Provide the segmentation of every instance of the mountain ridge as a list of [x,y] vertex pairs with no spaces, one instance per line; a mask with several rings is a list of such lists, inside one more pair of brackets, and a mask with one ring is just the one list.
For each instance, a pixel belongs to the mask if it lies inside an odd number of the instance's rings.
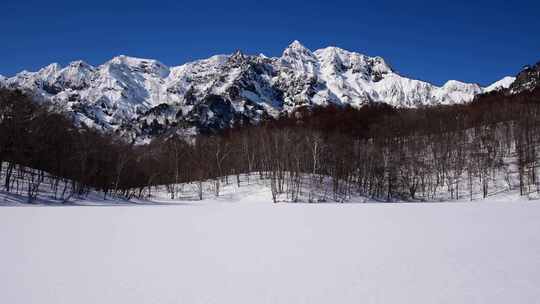
[[295,40],[285,49],[280,57],[267,57],[263,55],[248,55],[238,51],[230,55],[217,55],[177,66],[169,67],[157,60],[119,55],[98,66],[92,66],[83,61],[74,61],[63,68],[55,62],[35,72],[23,71],[10,78],[0,76],[1,85],[8,88],[19,89],[32,93],[37,99],[50,101],[74,116],[77,122],[108,131],[113,131],[138,140],[143,140],[171,129],[180,128],[197,132],[228,127],[238,123],[256,123],[262,120],[287,114],[304,107],[335,105],[346,105],[357,107],[374,102],[384,102],[396,107],[416,107],[443,104],[455,104],[469,102],[476,96],[489,91],[508,88],[513,82],[513,78],[506,77],[483,89],[478,85],[449,79],[442,87],[427,82],[402,76],[391,67],[381,56],[372,57],[332,46],[312,51]]

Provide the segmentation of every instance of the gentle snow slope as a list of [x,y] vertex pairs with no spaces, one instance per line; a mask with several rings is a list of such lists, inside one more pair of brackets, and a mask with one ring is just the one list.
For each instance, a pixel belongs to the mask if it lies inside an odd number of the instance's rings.
[[540,204],[521,201],[506,203],[484,201],[477,203],[415,204],[282,204],[260,203],[259,195],[248,196],[236,203],[221,201],[171,206],[136,207],[4,207],[0,213],[0,303],[131,303],[424,303],[537,303],[540,298]]
[[514,82],[516,78],[514,77],[507,76],[496,82],[484,88],[484,92],[488,92],[505,89],[509,88]]

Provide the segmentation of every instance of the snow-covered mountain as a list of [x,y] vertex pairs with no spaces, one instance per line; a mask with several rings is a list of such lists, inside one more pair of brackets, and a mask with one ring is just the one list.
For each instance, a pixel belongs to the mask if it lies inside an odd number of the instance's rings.
[[36,72],[24,71],[10,78],[0,78],[0,85],[29,91],[42,100],[48,100],[75,116],[79,123],[121,133],[140,140],[169,130],[194,128],[200,131],[226,127],[238,123],[255,123],[263,119],[284,115],[304,106],[347,105],[357,107],[373,102],[384,102],[397,107],[415,107],[440,104],[451,104],[468,102],[481,93],[510,86],[514,78],[507,77],[486,88],[453,80],[439,87],[430,83],[401,76],[381,57],[372,57],[334,47],[328,47],[312,52],[296,40],[284,50],[281,57],[269,58],[263,55],[252,56],[239,52],[229,55],[220,55],[174,67],[168,67],[156,60],[119,56],[95,68],[82,61],[71,62],[66,68],[54,63]]
[[488,92],[497,91],[503,90],[509,88],[516,79],[516,77],[507,76],[496,82],[486,87],[482,90],[486,93]]

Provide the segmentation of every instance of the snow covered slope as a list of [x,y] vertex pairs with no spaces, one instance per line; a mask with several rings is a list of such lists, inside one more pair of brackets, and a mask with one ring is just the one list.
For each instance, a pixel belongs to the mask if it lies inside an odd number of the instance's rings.
[[498,91],[499,90],[507,89],[513,84],[516,79],[516,77],[512,77],[508,76],[492,84],[485,88],[484,87],[484,92]]
[[239,52],[229,55],[220,55],[170,68],[155,60],[118,56],[98,67],[91,66],[81,61],[73,62],[66,67],[52,64],[36,72],[24,71],[12,77],[0,80],[3,86],[27,90],[43,100],[50,100],[75,116],[79,122],[107,130],[119,131],[133,137],[151,136],[176,128],[196,127],[200,130],[222,128],[240,122],[254,123],[267,118],[290,112],[300,107],[330,104],[360,106],[370,102],[384,102],[399,107],[415,107],[429,105],[463,103],[472,100],[476,95],[500,87],[508,87],[512,79],[506,78],[484,89],[476,84],[469,84],[451,80],[441,87],[422,81],[404,77],[391,68],[383,58],[368,56],[334,47],[329,47],[312,52],[296,40],[283,51],[282,57],[270,58],[263,55],[251,56]]

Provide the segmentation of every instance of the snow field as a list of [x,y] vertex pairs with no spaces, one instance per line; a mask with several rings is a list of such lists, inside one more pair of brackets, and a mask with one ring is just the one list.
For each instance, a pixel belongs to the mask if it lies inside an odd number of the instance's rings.
[[135,207],[54,207],[2,208],[0,215],[0,240],[2,244],[0,268],[0,303],[324,303],[537,303],[540,298],[540,205],[534,202],[520,201],[509,203],[492,202],[437,204],[273,204],[253,193],[234,203],[224,199],[208,200],[202,203]]

